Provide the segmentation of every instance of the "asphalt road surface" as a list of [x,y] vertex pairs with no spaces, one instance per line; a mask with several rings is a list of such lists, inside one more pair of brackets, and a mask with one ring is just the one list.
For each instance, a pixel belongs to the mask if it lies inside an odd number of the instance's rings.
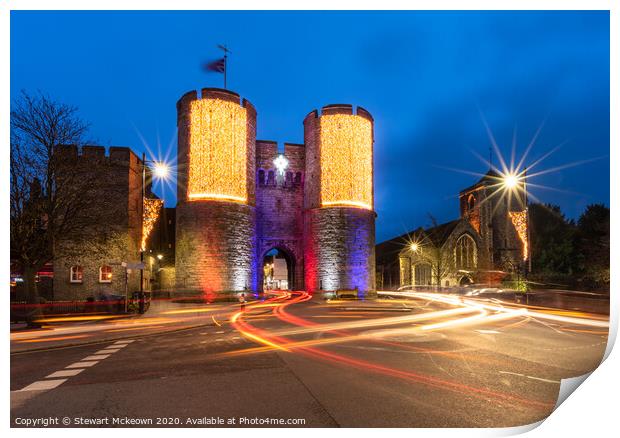
[[[101,328],[101,322],[57,323],[55,330],[66,330],[65,336],[50,336],[50,329],[12,334],[11,379],[11,422],[15,428],[46,421],[53,426],[172,426],[195,427],[199,426],[372,427],[502,427],[528,424],[545,418],[554,409],[561,379],[588,373],[600,364],[607,342],[607,316],[531,306],[519,306],[502,301],[413,292],[371,301],[326,301],[300,293],[279,293],[261,302],[249,303],[242,312],[239,305],[190,305],[144,317],[138,330]],[[27,348],[41,347],[36,339],[58,339],[42,345],[58,348],[27,352]],[[81,346],[70,346],[70,342],[98,342]],[[171,325],[165,322],[172,314],[175,319]]]

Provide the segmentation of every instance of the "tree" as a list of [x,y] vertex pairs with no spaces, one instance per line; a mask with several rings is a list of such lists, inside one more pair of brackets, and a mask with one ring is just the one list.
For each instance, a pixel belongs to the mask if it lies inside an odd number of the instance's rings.
[[594,204],[588,206],[579,218],[577,222],[577,229],[575,237],[575,247],[574,258],[576,271],[594,287],[609,286],[610,278],[610,209],[601,204]]
[[29,303],[38,303],[38,294],[36,286],[36,273],[47,263],[53,260],[60,241],[69,237],[75,242],[88,239],[94,229],[103,226],[114,213],[114,209],[106,209],[97,199],[97,173],[78,163],[76,150],[61,146],[68,145],[82,146],[89,125],[77,116],[77,108],[56,101],[41,92],[33,96],[23,92],[13,103],[11,112],[10,197],[10,238],[11,258],[22,270],[27,299]]
[[533,203],[529,205],[530,217],[530,225],[532,264],[532,271],[537,274],[571,274],[573,270],[573,240],[575,229],[573,222],[566,219],[559,206],[548,204]]
[[415,250],[412,249],[418,259],[430,265],[434,285],[441,286],[442,280],[454,270],[454,254],[447,240],[443,229],[437,222],[434,216],[429,214],[430,219],[433,226],[427,230],[420,229],[414,233],[413,242],[417,242]]

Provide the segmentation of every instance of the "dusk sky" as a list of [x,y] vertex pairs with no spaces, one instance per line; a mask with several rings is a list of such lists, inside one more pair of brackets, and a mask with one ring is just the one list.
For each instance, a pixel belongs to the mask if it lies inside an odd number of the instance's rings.
[[[79,107],[81,117],[92,124],[89,138],[101,145],[129,146],[137,153],[144,151],[142,136],[151,149],[173,157],[176,153],[176,102],[187,90],[223,86],[222,75],[205,73],[200,65],[221,55],[215,45],[226,43],[233,52],[229,61],[229,88],[252,102],[258,111],[257,139],[303,143],[303,119],[309,111],[331,103],[348,103],[366,108],[375,118],[375,205],[377,213],[377,242],[429,224],[429,213],[442,222],[458,218],[458,191],[476,182],[478,177],[446,169],[453,168],[482,173],[489,169],[473,152],[488,158],[490,142],[482,119],[484,115],[504,155],[509,157],[515,129],[518,158],[543,122],[541,133],[526,162],[531,163],[558,145],[562,147],[531,172],[591,160],[580,165],[534,177],[530,182],[554,189],[530,188],[539,201],[559,204],[568,217],[576,219],[589,203],[609,203],[610,184],[609,93],[609,15],[607,11],[495,12],[198,12],[11,12],[11,92],[14,99],[21,90],[45,92],[57,100]],[[158,190],[170,208],[177,203],[172,189]]]

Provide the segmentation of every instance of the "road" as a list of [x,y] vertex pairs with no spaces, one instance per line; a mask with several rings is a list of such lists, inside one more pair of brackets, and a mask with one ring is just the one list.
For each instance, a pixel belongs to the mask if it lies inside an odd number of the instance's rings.
[[[23,427],[28,420],[57,417],[61,428],[63,417],[71,425],[121,426],[133,422],[156,426],[203,426],[223,421],[219,426],[268,426],[265,419],[274,419],[289,427],[501,427],[528,424],[545,418],[555,406],[561,379],[581,375],[595,368],[602,359],[607,339],[608,316],[515,304],[501,301],[441,294],[406,292],[369,301],[328,301],[302,293],[278,293],[261,302],[249,303],[242,312],[237,305],[187,305],[169,326],[175,330],[147,329],[162,326],[160,312],[136,331],[117,332],[123,339],[114,341],[102,330],[91,330],[100,323],[56,327],[68,329],[77,337],[82,329],[95,344],[67,347],[64,339],[53,344],[66,347],[24,353],[23,340],[36,339],[50,330],[12,337],[11,376],[11,425]],[[216,324],[209,324],[206,314],[217,315]]]

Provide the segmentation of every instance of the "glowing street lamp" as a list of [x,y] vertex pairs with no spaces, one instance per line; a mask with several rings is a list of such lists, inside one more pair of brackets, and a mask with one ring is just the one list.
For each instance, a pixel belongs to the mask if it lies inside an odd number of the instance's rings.
[[507,189],[512,189],[516,187],[519,182],[519,178],[514,174],[510,173],[503,176],[502,185]]
[[[142,240],[140,252],[140,260],[141,264],[140,275],[140,299],[144,299],[143,293],[144,285],[144,254],[146,238],[150,232],[150,229],[145,231],[145,220],[146,214],[145,210],[146,188],[146,173],[147,163],[152,165],[151,172],[154,177],[160,180],[167,180],[170,174],[170,168],[168,164],[163,161],[146,160],[146,155],[144,152],[142,155],[142,233]],[[157,259],[161,260],[160,255]],[[154,224],[150,224],[151,228]]]
[[415,242],[413,242],[412,244],[411,242],[410,248],[412,252],[417,252],[419,249],[419,244]]
[[159,179],[164,179],[164,180],[168,178],[170,171],[169,167],[165,162],[159,161],[153,161],[152,163],[153,165],[152,170],[153,176]]

